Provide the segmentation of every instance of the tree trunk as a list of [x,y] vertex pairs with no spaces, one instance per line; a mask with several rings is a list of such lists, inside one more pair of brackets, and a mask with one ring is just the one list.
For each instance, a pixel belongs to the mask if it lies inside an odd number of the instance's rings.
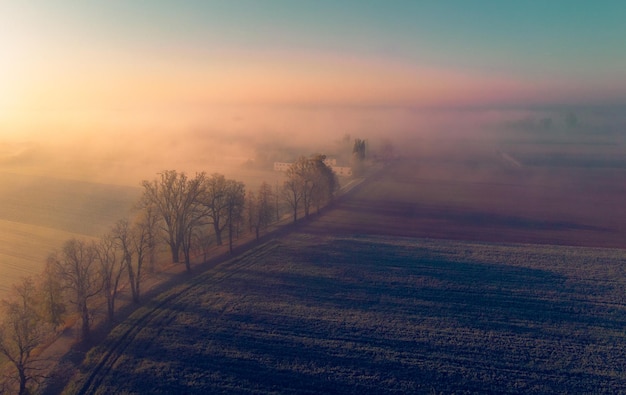
[[139,303],[139,292],[138,283],[139,283],[138,279],[134,277],[134,274],[130,280],[129,278],[130,287],[131,289],[132,299],[134,303]]
[[88,340],[90,335],[90,330],[89,313],[88,308],[86,302],[84,303],[80,303],[82,304],[81,308],[81,312],[82,326],[81,331],[83,341],[84,340]]
[[214,229],[216,240],[216,245],[220,246],[223,244],[221,235],[221,231],[219,228],[219,224],[214,224]]
[[232,224],[229,224],[229,230],[228,234],[229,238],[229,253],[232,254],[233,252],[233,233]]
[[177,244],[170,244],[171,251],[172,255],[172,262],[175,263],[179,263],[179,247],[181,247]]
[[141,277],[137,276],[134,288],[133,295],[133,302],[138,303],[140,302],[140,278]]
[[139,303],[140,298],[139,287],[139,279],[137,278],[136,280],[135,278],[131,284],[131,289],[132,299],[134,303]]
[[27,381],[27,377],[25,372],[25,368],[24,366],[20,366],[18,367],[19,381],[19,390],[18,394],[21,395],[26,395],[27,393],[26,387]]
[[128,275],[129,277],[129,282],[131,290],[132,299],[134,303],[138,303],[139,301],[139,296],[138,285],[137,287],[138,280],[136,281],[135,273],[132,266],[131,259],[133,258],[128,257],[124,259],[126,259]]
[[114,318],[114,313],[115,311],[114,306],[115,304],[114,299],[115,301],[114,296],[110,295],[107,298],[107,304],[108,318],[109,322],[113,322]]
[[190,257],[190,253],[189,248],[184,248],[184,256],[186,269],[188,273],[191,272]]

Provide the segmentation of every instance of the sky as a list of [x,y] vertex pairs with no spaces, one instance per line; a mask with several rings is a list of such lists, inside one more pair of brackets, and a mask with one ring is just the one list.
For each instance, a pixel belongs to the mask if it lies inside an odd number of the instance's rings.
[[[623,108],[626,103],[626,23],[626,1],[533,0],[521,1],[496,0],[296,1],[279,0],[177,1],[151,0],[117,1],[40,0],[24,1],[3,0],[0,4],[0,140],[39,141],[69,137],[98,151],[102,144],[79,136],[107,135],[119,138],[132,132],[139,136],[154,136],[164,131],[192,133],[238,133],[254,140],[267,131],[286,134],[305,128],[309,136],[336,126],[341,135],[388,124],[405,129],[416,122],[405,111],[517,111],[589,107]],[[160,142],[167,146],[169,137]]]
[[0,37],[0,103],[6,112],[25,110],[95,110],[200,106],[214,104],[459,107],[484,106],[535,106],[569,104],[622,104],[626,96],[626,51],[622,48],[626,37],[626,3],[619,1],[391,1],[185,1],[8,1],[0,5],[2,33]]
[[[231,178],[260,182],[275,161],[292,161],[300,155],[334,152],[348,156],[341,165],[349,165],[351,138],[365,138],[371,150],[392,143],[398,153],[433,159],[448,177],[447,163],[468,153],[500,161],[499,151],[523,161],[519,153],[563,152],[578,157],[582,146],[594,160],[609,155],[623,159],[626,148],[626,1],[592,0],[199,0],[0,0],[0,177],[17,183],[0,182],[0,197],[24,186],[21,179],[38,186],[44,177],[137,187],[163,170],[220,172]],[[541,147],[526,142],[541,141]]]

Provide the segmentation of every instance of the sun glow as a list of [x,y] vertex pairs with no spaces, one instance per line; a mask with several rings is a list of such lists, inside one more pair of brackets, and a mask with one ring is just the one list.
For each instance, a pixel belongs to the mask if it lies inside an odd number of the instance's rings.
[[[6,15],[14,15],[10,13],[4,15],[0,23],[0,121],[0,133],[2,137],[10,133],[15,135],[14,131],[7,130],[6,123],[18,117],[17,113],[22,110],[27,91],[33,78],[32,71],[33,64],[36,64],[35,57],[36,50],[34,33],[28,33],[25,27],[21,25],[19,17],[9,18]],[[3,5],[0,12],[6,12]]]
[[16,52],[7,40],[0,37],[0,115],[5,116],[11,109],[17,100],[17,91],[16,87],[18,78],[16,70]]

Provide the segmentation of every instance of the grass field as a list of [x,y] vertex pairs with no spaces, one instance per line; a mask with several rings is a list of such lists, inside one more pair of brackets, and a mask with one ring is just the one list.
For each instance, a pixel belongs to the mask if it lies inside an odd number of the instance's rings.
[[620,250],[482,243],[374,236],[320,236],[303,230],[278,241],[271,241],[159,297],[118,326],[103,345],[89,355],[83,376],[70,393],[483,393],[618,393],[626,391],[626,310],[624,306],[626,253]]

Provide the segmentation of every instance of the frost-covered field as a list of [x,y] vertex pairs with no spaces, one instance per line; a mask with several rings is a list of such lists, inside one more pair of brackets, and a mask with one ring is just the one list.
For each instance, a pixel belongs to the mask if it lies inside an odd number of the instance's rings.
[[170,291],[137,312],[114,330],[107,341],[89,355],[84,375],[73,386],[89,393],[408,393],[617,393],[626,391],[626,339],[625,274],[626,254],[621,250],[497,244],[372,236],[322,236],[304,232],[271,241]]

